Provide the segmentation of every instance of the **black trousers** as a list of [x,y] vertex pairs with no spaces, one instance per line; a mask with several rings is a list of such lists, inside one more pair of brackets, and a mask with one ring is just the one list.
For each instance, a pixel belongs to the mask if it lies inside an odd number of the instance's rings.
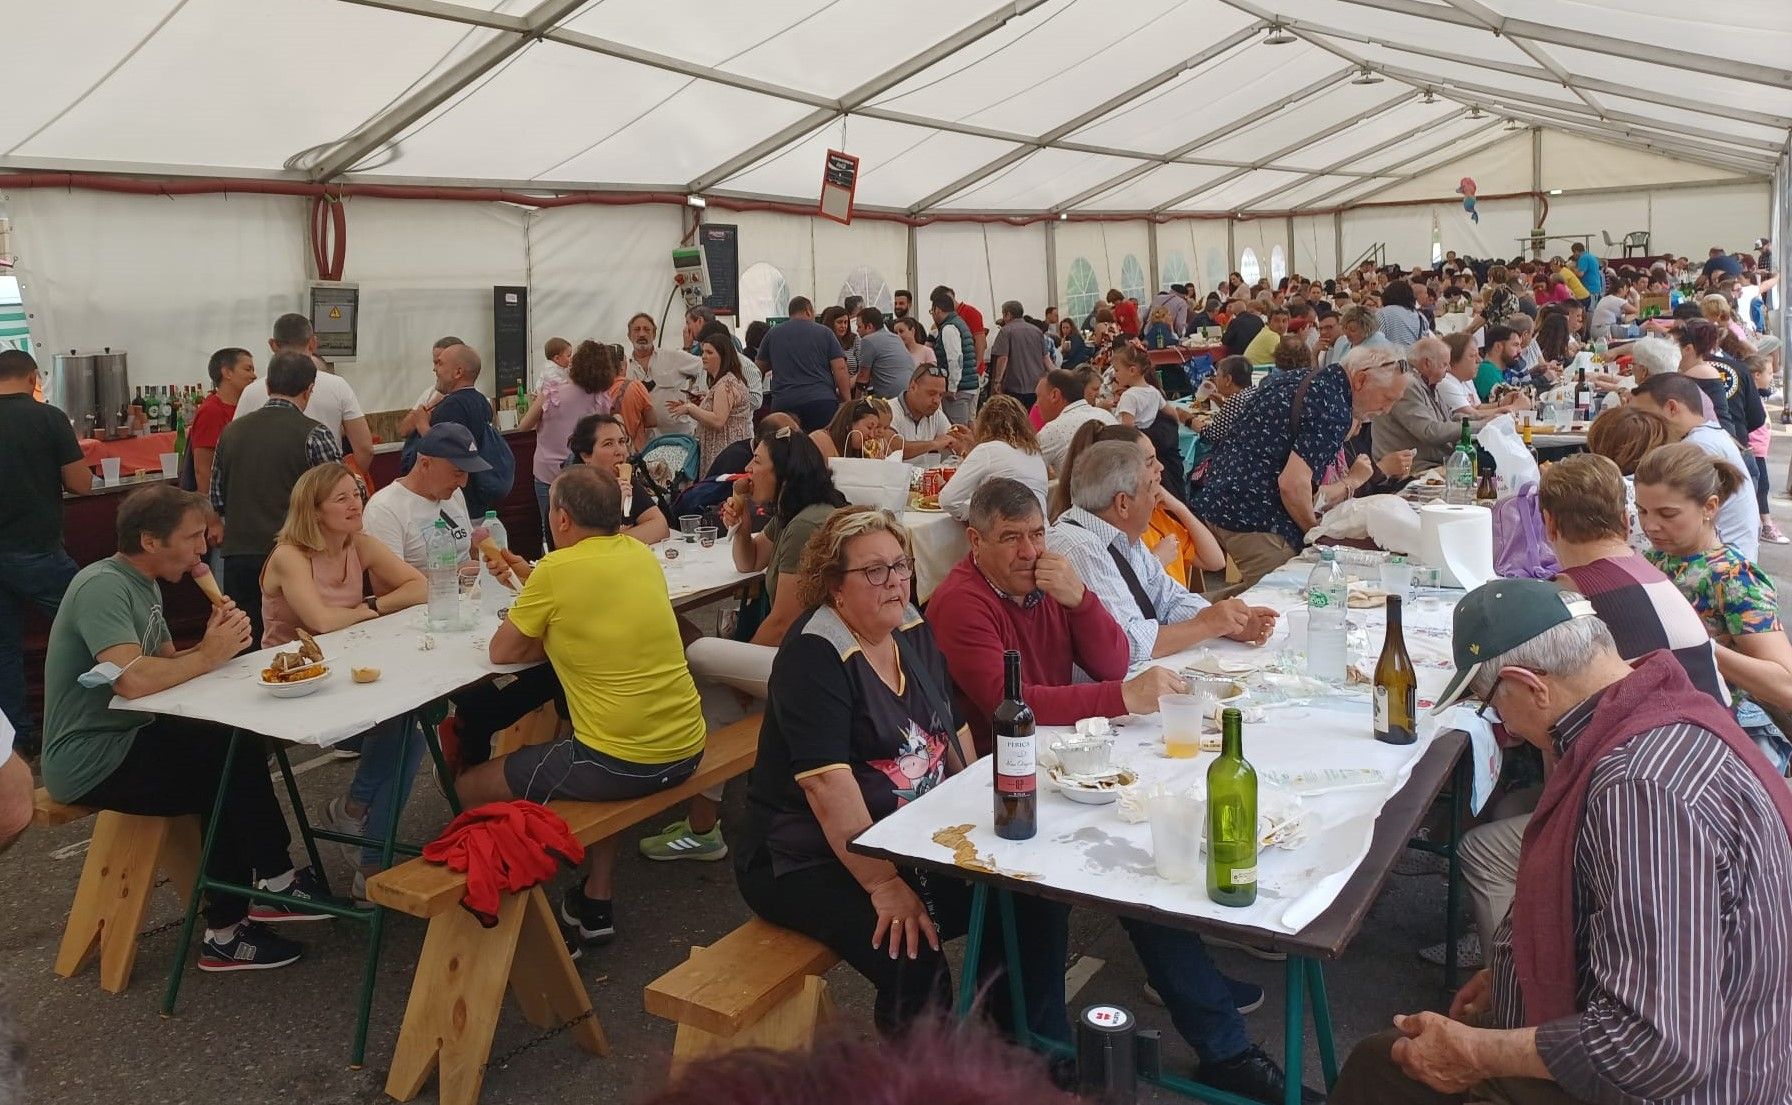
[[[153,816],[199,815],[202,835],[208,827],[230,738],[230,730],[223,726],[180,718],[158,717],[137,733],[125,758],[107,778],[71,803],[124,813]],[[226,788],[218,828],[206,874],[213,878],[249,886],[255,877],[272,878],[291,870],[289,831],[277,801],[260,740],[246,736],[239,745]],[[208,927],[222,929],[246,917],[249,901],[235,895],[211,894],[204,909]]]
[[569,717],[564,692],[551,663],[543,663],[519,672],[482,683],[451,695],[458,720],[461,762],[465,767],[490,760],[493,737],[497,732],[513,724],[548,701],[555,702],[560,717]]
[[[950,971],[943,955],[922,943],[918,957],[913,960],[870,946],[878,916],[867,892],[842,863],[835,861],[775,876],[768,853],[763,848],[736,876],[748,907],[768,922],[803,933],[829,946],[876,987],[874,1021],[881,1034],[894,1035],[922,1014],[948,1015],[954,1005]],[[1027,895],[1013,896],[1029,1027],[1035,1032],[1063,1041],[1069,1038],[1063,985],[1069,907]],[[927,907],[943,941],[967,934],[972,887],[965,881],[903,869],[902,874]],[[987,911],[979,972],[989,1008],[997,1023],[1007,1028],[1011,1021],[998,903],[992,895]]]
[[262,619],[262,597],[260,576],[270,554],[252,554],[228,555],[223,557],[222,590],[251,620],[252,635],[248,652],[260,649],[264,627]]

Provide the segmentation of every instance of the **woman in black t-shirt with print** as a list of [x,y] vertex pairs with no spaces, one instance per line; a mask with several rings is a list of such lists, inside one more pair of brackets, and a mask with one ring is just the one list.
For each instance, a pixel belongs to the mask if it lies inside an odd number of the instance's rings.
[[[857,834],[963,769],[968,742],[949,696],[950,674],[926,624],[908,600],[913,564],[909,534],[892,515],[868,506],[836,510],[808,542],[798,575],[806,612],[793,624],[774,661],[745,825],[729,839],[743,896],[755,914],[826,943],[876,987],[875,1020],[880,1031],[893,1034],[922,1013],[949,1010],[952,985],[940,942],[966,933],[971,893],[968,884],[851,853],[846,844]],[[1067,1039],[1063,985],[1067,908],[1022,894],[1014,899],[1030,1027],[1054,1038]],[[990,987],[997,1017],[1005,1013],[1006,986]],[[1001,970],[1000,955],[982,959],[987,973]],[[997,910],[990,910],[987,939],[996,940]]]

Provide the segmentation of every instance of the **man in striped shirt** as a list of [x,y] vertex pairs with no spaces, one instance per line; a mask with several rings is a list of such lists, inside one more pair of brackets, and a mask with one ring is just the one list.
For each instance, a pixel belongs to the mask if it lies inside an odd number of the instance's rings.
[[1692,1105],[1767,1105],[1792,1100],[1792,1007],[1783,990],[1792,968],[1792,793],[1721,707],[1691,684],[1675,658],[1659,650],[1629,666],[1584,598],[1540,580],[1496,580],[1467,595],[1455,612],[1453,644],[1457,669],[1436,710],[1471,695],[1498,712],[1508,731],[1558,758],[1526,836],[1513,912],[1496,934],[1490,965],[1458,993],[1447,1016],[1430,1012],[1396,1016],[1394,1031],[1363,1041],[1351,1054],[1329,1100],[1338,1105],[1488,1101],[1526,1105],[1582,1101]]

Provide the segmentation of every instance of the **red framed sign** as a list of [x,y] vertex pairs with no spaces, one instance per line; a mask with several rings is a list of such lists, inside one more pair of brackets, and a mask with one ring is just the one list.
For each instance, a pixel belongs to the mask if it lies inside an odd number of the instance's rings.
[[850,225],[860,161],[858,157],[841,151],[829,149],[826,154],[819,206],[819,212],[822,216],[844,224]]

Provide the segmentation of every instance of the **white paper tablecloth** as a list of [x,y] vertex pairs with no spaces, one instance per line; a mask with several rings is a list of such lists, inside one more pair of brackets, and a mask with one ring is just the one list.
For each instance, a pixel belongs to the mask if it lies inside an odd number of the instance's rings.
[[[735,570],[732,553],[732,542],[724,532],[713,545],[707,549],[696,543],[685,543],[677,533],[652,546],[665,575],[670,599],[674,607],[697,603],[727,592],[745,582],[759,577],[764,573],[743,573]],[[669,559],[667,553],[674,549],[678,556]]]
[[[1244,724],[1244,751],[1259,773],[1339,767],[1376,769],[1384,773],[1382,785],[1306,799],[1308,826],[1304,843],[1292,850],[1264,849],[1259,856],[1259,896],[1253,907],[1238,909],[1218,906],[1207,898],[1204,881],[1173,883],[1156,875],[1149,824],[1122,823],[1114,805],[1088,806],[1067,800],[1041,772],[1038,833],[1031,841],[1004,841],[994,834],[991,768],[984,761],[866,830],[857,843],[904,856],[950,862],[951,850],[932,841],[934,831],[971,823],[970,841],[1004,873],[1025,872],[1037,884],[1090,897],[1286,933],[1299,932],[1334,901],[1368,852],[1378,814],[1430,746],[1431,719],[1422,717],[1420,741],[1401,748],[1373,740],[1370,701],[1365,688],[1310,700],[1266,707],[1262,720]],[[1161,721],[1151,716],[1124,719],[1117,729],[1115,760],[1139,774],[1142,785],[1180,789],[1203,779],[1215,753],[1174,760],[1161,754]],[[1449,678],[1448,622],[1459,592],[1430,592],[1407,611],[1404,634],[1420,679],[1421,715]],[[1298,587],[1307,566],[1272,576],[1244,596],[1249,601],[1283,610],[1301,608]],[[1358,641],[1370,650],[1369,665],[1380,651],[1386,618],[1382,610],[1351,610]],[[1210,643],[1214,657],[1270,659],[1287,644],[1284,625],[1262,650],[1227,641]],[[1070,729],[1041,725],[1037,733],[1041,750]],[[1154,662],[1174,667],[1193,659],[1199,649]]]
[[911,534],[916,564],[916,587],[920,601],[926,601],[945,577],[970,551],[965,525],[947,513],[909,510],[901,514],[901,520]]
[[[164,691],[132,701],[114,697],[112,707],[216,722],[299,744],[329,746],[495,674],[522,670],[533,665],[493,665],[488,658],[489,639],[499,623],[494,615],[478,615],[473,629],[454,632],[430,631],[434,649],[422,650],[426,610],[420,606],[317,637],[331,670],[319,689],[301,698],[277,698],[261,685],[259,674],[274,652],[292,650],[293,645],[241,655],[219,669]],[[356,685],[349,671],[354,667],[373,667],[382,671],[378,682]]]

